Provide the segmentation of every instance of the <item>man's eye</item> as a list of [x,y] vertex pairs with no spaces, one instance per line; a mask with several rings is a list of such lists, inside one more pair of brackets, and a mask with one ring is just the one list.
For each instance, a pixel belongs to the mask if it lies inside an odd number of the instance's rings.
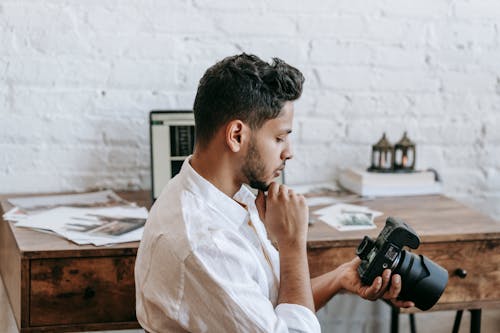
[[285,140],[283,138],[279,137],[277,137],[276,140],[278,142],[282,142]]

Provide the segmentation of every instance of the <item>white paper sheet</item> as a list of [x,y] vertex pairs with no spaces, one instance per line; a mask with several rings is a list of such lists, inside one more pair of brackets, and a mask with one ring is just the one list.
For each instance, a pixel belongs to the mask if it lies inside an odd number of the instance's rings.
[[24,219],[17,222],[16,226],[38,229],[49,230],[78,244],[91,244],[100,245],[136,241],[140,240],[142,236],[143,226],[148,215],[147,209],[142,207],[124,206],[117,207],[91,208],[60,207],[44,211],[41,213],[29,216]]
[[333,227],[341,231],[372,229],[376,228],[374,222],[374,218],[382,215],[381,212],[372,210],[369,208],[364,206],[345,204],[336,204],[321,209],[314,212],[320,220]]
[[40,211],[61,206],[86,207],[100,207],[116,205],[122,205],[132,204],[120,197],[114,192],[110,190],[101,191],[85,193],[42,196],[16,197],[7,199],[11,204],[26,212]]

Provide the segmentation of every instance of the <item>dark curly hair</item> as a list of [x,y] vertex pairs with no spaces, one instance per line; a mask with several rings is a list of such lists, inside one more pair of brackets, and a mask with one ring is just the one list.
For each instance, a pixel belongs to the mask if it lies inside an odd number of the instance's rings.
[[235,119],[239,119],[245,122],[253,129],[259,129],[266,120],[278,117],[285,102],[298,99],[301,95],[304,78],[301,72],[278,58],[274,58],[271,64],[265,62],[256,55],[242,54],[228,57],[218,62],[207,70],[200,80],[194,104],[195,127],[197,144],[203,146],[210,141],[217,130],[223,125]]

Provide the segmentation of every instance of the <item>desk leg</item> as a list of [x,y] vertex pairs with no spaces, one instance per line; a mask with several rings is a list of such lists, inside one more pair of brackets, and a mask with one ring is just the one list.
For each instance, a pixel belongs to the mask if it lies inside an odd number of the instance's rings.
[[480,333],[481,329],[481,309],[472,309],[474,310],[470,310],[471,314],[471,321],[470,332],[473,333]]
[[392,306],[391,307],[391,333],[398,333],[399,331],[399,312],[400,314],[399,308]]
[[460,326],[463,313],[463,310],[458,310],[456,314],[454,323],[452,333],[458,333],[459,331]]
[[415,315],[412,313],[409,314],[410,328],[410,332],[412,333],[416,333],[416,332]]

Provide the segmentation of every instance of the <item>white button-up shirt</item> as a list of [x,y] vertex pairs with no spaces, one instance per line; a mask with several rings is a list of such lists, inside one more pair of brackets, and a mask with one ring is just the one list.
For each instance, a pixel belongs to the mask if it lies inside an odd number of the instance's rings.
[[293,304],[277,304],[279,284],[279,254],[268,239],[264,225],[260,220],[254,203],[255,197],[244,185],[234,198],[230,198],[194,171],[187,158],[179,174],[169,182],[151,209],[137,256],[135,269],[137,318],[141,325],[150,332],[320,332],[319,322],[311,310],[301,305]]

